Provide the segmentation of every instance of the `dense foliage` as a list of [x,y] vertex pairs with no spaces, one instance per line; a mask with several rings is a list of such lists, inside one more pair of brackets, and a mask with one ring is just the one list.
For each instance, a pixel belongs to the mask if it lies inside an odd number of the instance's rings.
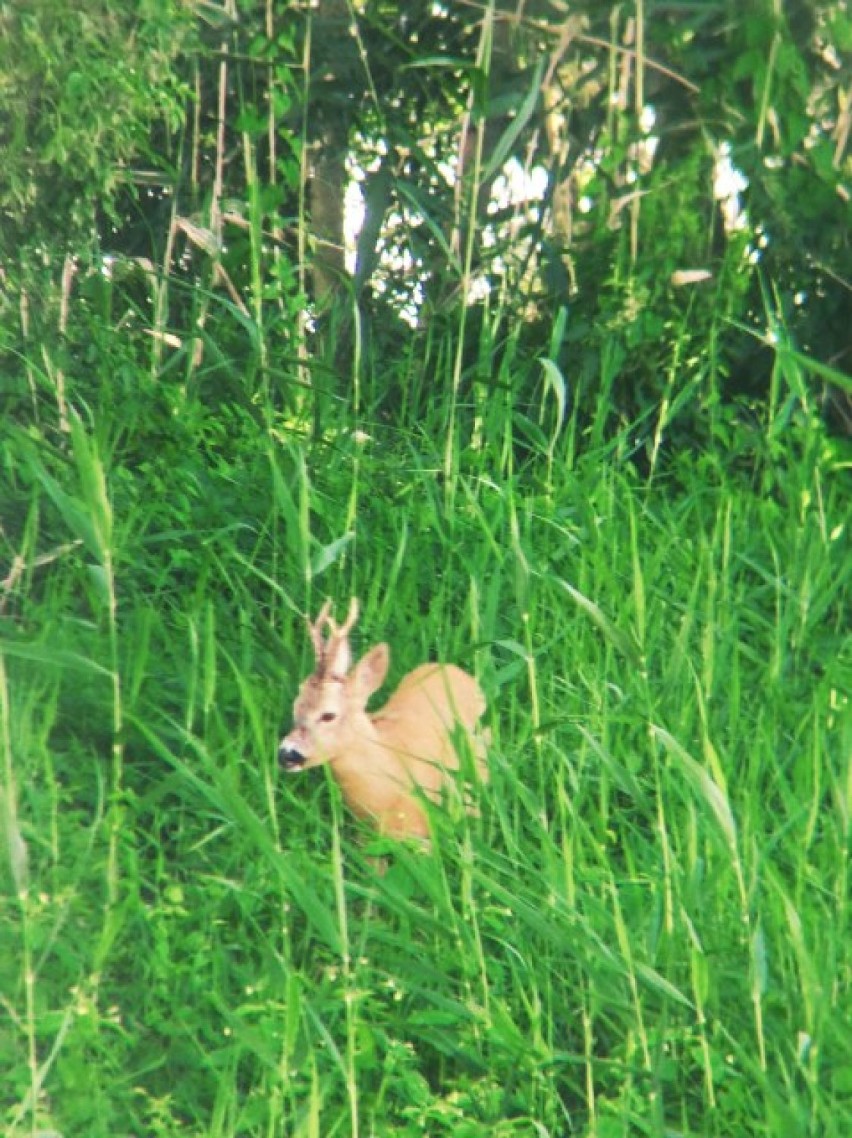
[[[129,11],[43,2],[4,10],[0,52],[6,157],[0,191],[9,300],[24,288],[28,328],[45,337],[35,308],[50,301],[46,327],[55,327],[74,288],[95,289],[106,258],[114,276],[108,298],[92,298],[157,367],[185,375],[220,373],[224,359],[272,387],[286,411],[350,390],[354,383],[372,383],[389,414],[418,416],[435,390],[449,384],[486,395],[506,351],[520,353],[519,403],[535,403],[546,352],[562,372],[568,401],[592,419],[607,400],[612,427],[636,418],[646,446],[662,406],[677,420],[673,442],[704,439],[717,403],[753,414],[770,393],[773,322],[780,318],[798,347],[829,371],[805,370],[805,380],[836,430],[848,434],[849,212],[849,101],[844,62],[852,31],[844,5],[828,2],[612,6],[588,3],[485,6],[323,2],[305,7],[252,2],[220,8],[151,3]],[[381,372],[388,352],[417,361],[403,390],[393,390]],[[352,193],[360,187],[364,219],[357,236],[346,232]],[[446,332],[458,345],[451,361],[434,355]]]
[[[852,772],[848,404],[848,16],[840,4],[526,5],[155,3],[39,3],[0,7],[3,156],[0,199],[0,1115],[8,1135],[552,1137],[794,1135],[845,1138],[851,1130],[849,860]],[[433,810],[433,851],[381,844],[354,823],[322,770],[284,778],[274,752],[309,657],[302,614],[360,596],[359,647],[389,639],[394,679],[429,657],[474,669],[489,695],[492,775],[473,817]],[[366,207],[359,236],[345,234],[345,191],[359,182]],[[738,213],[712,187],[726,161],[742,176]]]

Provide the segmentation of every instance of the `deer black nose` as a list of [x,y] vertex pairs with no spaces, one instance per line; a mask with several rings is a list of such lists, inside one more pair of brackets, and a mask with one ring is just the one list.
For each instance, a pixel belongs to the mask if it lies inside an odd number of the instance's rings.
[[297,750],[291,747],[281,746],[278,752],[278,759],[281,766],[288,771],[297,771],[301,770],[304,764],[305,760],[304,756]]

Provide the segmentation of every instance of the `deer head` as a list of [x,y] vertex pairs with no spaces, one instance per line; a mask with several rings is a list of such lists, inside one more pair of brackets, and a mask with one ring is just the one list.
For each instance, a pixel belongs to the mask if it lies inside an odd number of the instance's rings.
[[279,746],[279,760],[285,770],[296,771],[335,760],[371,739],[374,731],[365,709],[368,699],[384,683],[389,661],[389,648],[383,643],[375,646],[352,668],[349,634],[358,617],[358,600],[352,597],[346,621],[339,626],[331,616],[331,601],[326,601],[315,621],[307,621],[315,656],[315,671],[301,686],[294,707],[294,727]]

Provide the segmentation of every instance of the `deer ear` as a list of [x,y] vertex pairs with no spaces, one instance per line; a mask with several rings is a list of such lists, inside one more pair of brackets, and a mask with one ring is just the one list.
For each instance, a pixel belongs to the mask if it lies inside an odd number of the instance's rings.
[[367,652],[356,665],[351,675],[351,681],[360,698],[366,703],[367,699],[380,687],[385,680],[389,664],[389,646],[385,643],[380,643]]

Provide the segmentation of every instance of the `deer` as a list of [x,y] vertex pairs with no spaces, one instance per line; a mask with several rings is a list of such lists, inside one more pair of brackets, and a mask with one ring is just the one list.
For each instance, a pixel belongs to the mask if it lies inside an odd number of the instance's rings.
[[[302,683],[294,703],[292,730],[281,740],[278,755],[283,770],[294,773],[327,763],[349,809],[382,835],[397,839],[414,838],[429,843],[428,799],[436,803],[455,786],[452,772],[460,770],[465,754],[473,759],[472,769],[480,781],[488,781],[485,751],[488,735],[477,727],[487,703],[475,678],[453,664],[423,664],[406,675],[382,708],[371,713],[366,710],[367,701],[385,682],[391,654],[387,642],[375,645],[353,666],[349,635],[359,615],[358,600],[352,597],[345,622],[339,626],[331,616],[331,601],[326,601],[314,622],[306,620],[315,656],[315,671]],[[464,800],[469,813],[476,812],[469,801]]]

